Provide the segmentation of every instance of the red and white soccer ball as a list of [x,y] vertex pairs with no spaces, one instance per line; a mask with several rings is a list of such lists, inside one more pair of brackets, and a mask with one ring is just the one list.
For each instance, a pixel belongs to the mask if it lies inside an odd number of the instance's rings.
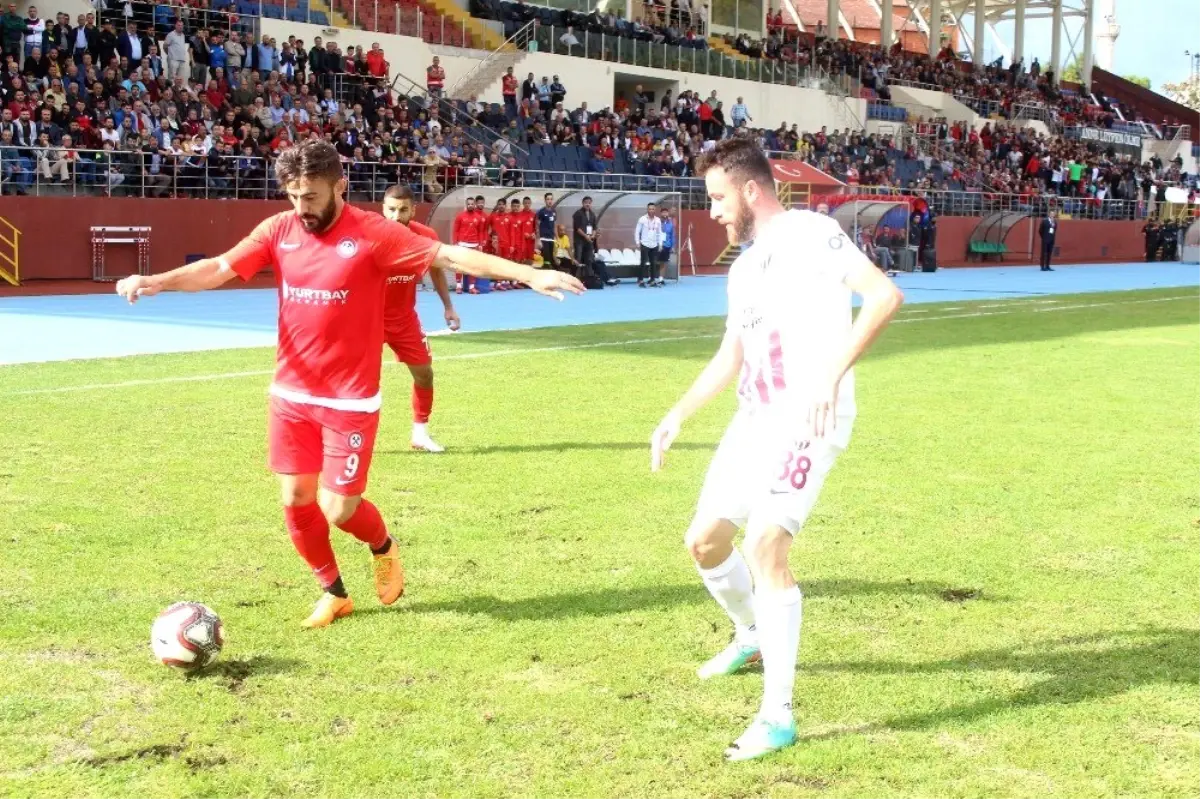
[[201,670],[216,660],[224,643],[223,626],[219,616],[210,608],[197,602],[178,602],[165,609],[154,621],[151,631],[151,644],[155,655],[163,664],[186,671]]

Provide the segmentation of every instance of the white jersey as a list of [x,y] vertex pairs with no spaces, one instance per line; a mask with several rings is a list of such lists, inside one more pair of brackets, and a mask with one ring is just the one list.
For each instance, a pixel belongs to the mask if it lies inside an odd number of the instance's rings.
[[[803,426],[806,412],[815,392],[826,388],[826,381],[849,345],[852,323],[852,292],[844,281],[852,266],[865,258],[831,217],[807,211],[788,210],[772,219],[737,259],[729,272],[727,329],[739,334],[744,356],[737,389],[741,410],[767,421],[775,433],[787,435]],[[853,369],[840,382],[836,412],[839,423],[833,439],[845,447],[856,410]]]

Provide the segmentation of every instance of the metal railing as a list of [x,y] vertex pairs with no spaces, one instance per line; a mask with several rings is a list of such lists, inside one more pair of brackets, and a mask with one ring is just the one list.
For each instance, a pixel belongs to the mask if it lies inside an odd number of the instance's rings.
[[505,53],[514,53],[525,49],[533,37],[536,26],[534,22],[530,22],[520,28],[510,36],[494,51],[486,58],[480,59],[462,76],[452,85],[446,95],[453,97],[458,96],[458,92],[465,87],[472,86],[472,81],[481,82],[480,77],[486,69]]
[[[421,106],[444,123],[461,126],[465,135],[474,143],[482,144],[490,149],[494,141],[502,137],[501,132],[489,127],[479,118],[468,110],[466,102],[450,100],[444,92],[439,96],[430,93],[427,87],[421,86],[411,79],[401,73],[396,73],[390,85],[392,91],[402,95],[407,95],[410,100],[416,98]],[[527,154],[527,150],[516,144],[509,142],[510,149],[521,154]]]
[[857,186],[848,188],[848,193],[855,195],[910,197],[922,197],[938,216],[978,216],[998,212],[1021,212],[1040,215],[1053,210],[1080,219],[1121,221],[1147,218],[1147,203],[1136,200],[1095,199],[1045,193],[1039,194],[1010,194],[981,191],[928,190],[901,190],[891,187]]
[[581,31],[572,32],[579,44],[569,45],[560,41],[567,28],[552,26],[538,26],[535,36],[539,51],[583,57],[612,63],[663,69],[680,72],[831,91],[838,87],[838,81],[818,67],[803,67],[777,60],[736,58],[707,47],[688,47]]
[[[4,192],[41,196],[84,196],[268,200],[283,198],[275,182],[272,161],[261,157],[248,157],[226,152],[167,154],[151,152],[71,150],[56,148],[26,156],[18,147],[0,148],[0,176]],[[443,163],[344,161],[351,199],[377,203],[390,185],[408,184],[420,200],[431,202],[456,186],[503,186],[519,189],[566,189],[641,192],[680,192],[684,209],[701,210],[708,207],[704,181],[700,178],[665,175],[559,171],[516,167],[508,170],[495,161],[483,167],[453,167]],[[1104,200],[1048,194],[1019,195],[973,190],[903,190],[891,187],[853,186],[844,190],[856,195],[924,196],[936,213],[943,216],[975,216],[998,211],[1022,211],[1037,214],[1052,208],[1078,218],[1108,220],[1142,219],[1147,215],[1148,203],[1131,200]],[[798,153],[771,153],[784,158],[798,158]]]

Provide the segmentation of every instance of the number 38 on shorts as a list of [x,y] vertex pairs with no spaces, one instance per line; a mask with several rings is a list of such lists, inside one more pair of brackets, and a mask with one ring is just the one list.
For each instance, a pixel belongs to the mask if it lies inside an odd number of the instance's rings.
[[795,443],[792,447],[783,452],[777,464],[775,475],[776,490],[787,491],[800,491],[806,487],[813,464],[808,452],[810,444],[806,441]]

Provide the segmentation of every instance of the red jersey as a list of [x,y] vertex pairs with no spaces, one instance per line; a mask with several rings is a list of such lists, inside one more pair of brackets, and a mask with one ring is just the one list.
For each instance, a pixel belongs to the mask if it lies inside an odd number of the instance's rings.
[[[416,312],[416,285],[421,276],[412,274],[398,274],[387,277],[384,304],[384,324],[385,336],[410,331],[414,325],[419,329],[419,322]],[[421,223],[412,220],[407,226],[412,232],[427,239],[439,241],[436,231]]]
[[502,94],[506,96],[511,95],[515,96],[518,86],[518,82],[515,76],[505,74],[502,79]]
[[507,213],[494,212],[488,216],[488,226],[489,234],[493,232],[497,234],[501,248],[506,249],[511,246],[512,222],[511,215]]
[[485,244],[488,240],[490,231],[488,222],[489,220],[489,213],[479,207],[474,211],[473,222],[478,234],[480,245]]
[[478,245],[482,243],[482,235],[475,210],[464,210],[457,215],[454,220],[452,237],[455,244],[460,244],[464,243]]
[[527,210],[523,209],[518,216],[519,222],[518,222],[520,233],[519,239],[521,246],[527,246],[532,244],[535,238],[536,224],[536,219],[535,212],[531,209]]
[[252,233],[219,259],[245,280],[273,263],[279,290],[277,365],[270,393],[288,401],[350,411],[373,412],[380,408],[380,376],[384,338],[382,309],[387,276],[398,275],[422,276],[432,263],[440,245],[380,216],[346,205],[332,227],[320,234],[309,233],[293,211],[276,214],[259,224]]

